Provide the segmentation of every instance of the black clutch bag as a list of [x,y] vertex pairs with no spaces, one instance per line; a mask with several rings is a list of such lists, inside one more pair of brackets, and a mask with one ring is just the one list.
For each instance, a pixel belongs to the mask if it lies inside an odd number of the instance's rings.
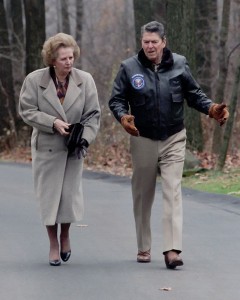
[[76,124],[72,124],[69,126],[69,130],[67,130],[71,133],[67,136],[66,141],[66,145],[68,149],[69,154],[73,153],[77,147],[81,146],[82,133],[83,133],[84,126],[80,123],[74,123]]

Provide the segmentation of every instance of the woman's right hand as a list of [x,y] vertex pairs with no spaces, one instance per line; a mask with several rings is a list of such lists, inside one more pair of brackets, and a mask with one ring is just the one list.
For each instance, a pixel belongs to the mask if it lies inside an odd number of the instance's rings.
[[69,133],[67,130],[70,128],[68,127],[72,124],[69,124],[59,119],[55,119],[54,123],[53,124],[53,128],[57,131],[58,131],[60,135],[66,136],[70,134]]

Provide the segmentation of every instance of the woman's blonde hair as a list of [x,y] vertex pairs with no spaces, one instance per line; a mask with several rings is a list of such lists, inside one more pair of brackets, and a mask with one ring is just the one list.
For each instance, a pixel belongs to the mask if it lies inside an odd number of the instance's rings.
[[44,65],[49,66],[53,66],[53,61],[57,58],[58,50],[61,47],[71,47],[73,50],[74,59],[76,60],[80,55],[80,49],[72,36],[64,33],[59,33],[47,39],[43,45],[43,48],[41,53],[42,55]]

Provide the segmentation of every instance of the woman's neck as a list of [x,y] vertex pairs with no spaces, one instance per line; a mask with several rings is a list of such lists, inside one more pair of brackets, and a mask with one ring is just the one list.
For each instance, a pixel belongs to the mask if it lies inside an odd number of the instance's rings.
[[68,75],[69,74],[59,74],[55,68],[55,73],[58,81],[63,82],[65,82]]

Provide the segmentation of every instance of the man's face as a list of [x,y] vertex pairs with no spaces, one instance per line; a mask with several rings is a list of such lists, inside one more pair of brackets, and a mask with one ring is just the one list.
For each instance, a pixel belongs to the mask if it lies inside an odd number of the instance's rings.
[[147,58],[155,64],[157,64],[161,62],[162,55],[163,51],[163,49],[166,45],[166,43],[165,39],[162,39],[157,33],[153,32],[144,32],[142,38],[142,47]]

